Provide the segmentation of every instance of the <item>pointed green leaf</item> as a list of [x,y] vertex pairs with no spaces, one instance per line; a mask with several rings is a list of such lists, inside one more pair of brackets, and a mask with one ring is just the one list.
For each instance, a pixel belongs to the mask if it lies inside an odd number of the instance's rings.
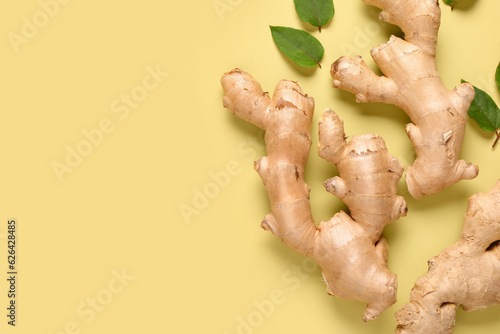
[[[475,92],[475,96],[472,102],[468,112],[469,116],[474,119],[483,130],[488,131],[496,131],[496,129],[500,128],[500,110],[497,106],[492,98],[485,92],[478,88],[474,86]],[[463,79],[462,82],[466,82]]]
[[295,6],[296,11],[300,19],[304,22],[310,23],[311,25],[319,27],[320,32],[321,31],[321,27],[325,25],[330,21],[333,16],[335,11],[334,8],[333,0],[294,0]]
[[321,67],[320,62],[324,54],[324,49],[320,42],[317,39],[307,32],[287,27],[274,26],[270,26],[273,39],[280,51],[300,66],[307,67],[312,67],[318,65]]
[[500,61],[499,63],[496,70],[496,84],[499,91],[500,91]]

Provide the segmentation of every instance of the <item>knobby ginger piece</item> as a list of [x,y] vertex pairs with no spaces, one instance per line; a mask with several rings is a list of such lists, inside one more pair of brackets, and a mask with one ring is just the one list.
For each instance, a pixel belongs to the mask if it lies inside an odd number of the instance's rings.
[[389,271],[387,264],[388,245],[385,239],[381,236],[384,226],[406,214],[407,206],[403,198],[397,195],[396,185],[403,172],[403,166],[389,154],[383,139],[373,134],[355,136],[347,143],[345,137],[343,123],[333,111],[326,110],[319,121],[319,155],[336,165],[340,175],[325,182],[326,189],[343,200],[350,209],[351,216],[344,212],[340,212],[327,222],[321,222],[316,226],[311,213],[308,185],[304,182],[304,170],[308,157],[311,144],[310,132],[315,100],[303,93],[297,83],[284,80],[278,83],[272,98],[263,91],[259,83],[245,72],[237,69],[223,75],[221,82],[225,93],[224,106],[232,111],[235,115],[264,129],[267,155],[254,164],[265,186],[271,203],[271,213],[265,216],[261,226],[278,237],[286,244],[295,250],[314,259],[321,268],[328,293],[346,299],[356,299],[368,303],[363,319],[368,322],[396,302],[396,275]]
[[487,192],[474,195],[470,197],[465,215],[465,220],[459,241],[450,247],[443,250],[440,254],[429,261],[429,270],[426,275],[418,279],[410,294],[410,302],[395,314],[398,325],[396,334],[452,334],[455,321],[456,308],[461,304],[466,312],[484,308],[493,305],[500,304],[500,179],[495,186]]
[[362,0],[368,4],[381,8],[380,19],[399,26],[405,34],[404,40],[393,35],[387,43],[372,48],[371,56],[385,76],[377,76],[360,57],[350,58],[342,57],[332,64],[331,71],[334,87],[355,93],[357,102],[382,102],[395,105],[405,111],[412,121],[406,127],[406,131],[413,144],[417,157],[413,164],[406,170],[406,180],[410,194],[415,198],[419,198],[436,193],[461,180],[475,178],[478,173],[478,167],[458,158],[464,137],[468,110],[475,93],[472,85],[465,83],[450,91],[445,86],[437,71],[435,57],[438,31],[440,23],[440,8],[437,0]]

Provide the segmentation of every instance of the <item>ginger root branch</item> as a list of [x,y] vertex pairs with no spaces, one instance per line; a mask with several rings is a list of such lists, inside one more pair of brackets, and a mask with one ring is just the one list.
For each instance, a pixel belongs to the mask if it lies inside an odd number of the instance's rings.
[[435,51],[440,20],[439,3],[435,0],[407,0],[403,1],[381,0],[364,0],[365,3],[381,8],[380,19],[397,25],[403,29],[405,39],[392,36],[387,43],[374,47],[371,51],[371,56],[385,76],[378,76],[368,67],[360,57],[350,58],[342,57],[332,64],[331,71],[334,87],[349,91],[356,95],[356,102],[381,102],[393,104],[404,110],[412,122],[407,128],[407,133],[413,144],[417,157],[414,163],[406,170],[406,180],[410,194],[415,198],[420,198],[426,195],[434,194],[463,179],[472,179],[478,175],[478,167],[458,158],[464,137],[468,110],[474,95],[474,88],[469,84],[465,83],[450,91],[446,88],[437,71],[435,60]]
[[351,217],[342,211],[327,222],[320,222],[317,227],[312,216],[309,200],[309,188],[304,179],[304,170],[308,157],[311,141],[310,131],[314,108],[314,100],[303,93],[296,82],[282,80],[277,86],[271,99],[251,76],[238,68],[224,75],[221,81],[225,93],[224,105],[236,115],[266,130],[265,137],[267,155],[255,163],[255,167],[265,186],[270,200],[271,213],[265,216],[261,226],[278,237],[286,244],[302,254],[313,258],[321,268],[327,287],[327,292],[345,299],[355,299],[369,303],[362,319],[367,321],[375,318],[396,301],[396,275],[390,272],[387,266],[388,244],[382,236],[383,227],[407,213],[406,203],[402,197],[397,195],[396,185],[403,172],[403,168],[397,160],[389,155],[384,140],[373,134],[355,136],[347,143],[344,132],[343,123],[333,111],[328,110],[323,113],[319,126],[319,155],[336,165],[340,175],[325,182],[326,189],[339,197],[349,206]]
[[395,314],[398,325],[396,334],[452,334],[455,321],[456,309],[461,303],[465,311],[472,311],[493,305],[500,304],[500,179],[493,188],[487,192],[474,195],[469,200],[461,236],[458,242],[442,251],[439,255],[429,260],[429,270],[426,275],[418,279],[410,295],[410,302]]

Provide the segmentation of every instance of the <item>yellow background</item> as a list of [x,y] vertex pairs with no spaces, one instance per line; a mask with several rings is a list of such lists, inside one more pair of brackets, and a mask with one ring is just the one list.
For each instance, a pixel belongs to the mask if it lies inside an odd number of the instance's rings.
[[[317,101],[312,132],[317,143],[317,122],[323,109],[332,108],[344,119],[347,135],[375,132],[384,137],[391,153],[407,167],[415,157],[403,126],[409,121],[400,109],[382,104],[355,104],[353,95],[331,88],[330,64],[342,55],[360,54],[372,66],[369,48],[386,41],[399,29],[378,21],[376,9],[354,0],[335,0],[336,17],[320,32],[297,19],[292,1],[237,0],[175,1],[121,1],[73,0],[59,6],[58,12],[44,23],[39,1],[25,0],[0,4],[0,92],[0,149],[2,161],[0,209],[0,278],[7,274],[5,234],[9,217],[18,219],[18,315],[16,328],[6,325],[7,281],[0,279],[0,333],[188,333],[237,334],[240,319],[252,318],[255,326],[245,333],[391,333],[395,327],[394,312],[407,302],[415,280],[427,272],[427,260],[458,239],[469,195],[489,189],[499,177],[500,148],[490,149],[494,138],[469,120],[461,157],[480,166],[480,175],[473,181],[462,181],[439,194],[416,201],[408,195],[403,179],[398,187],[408,202],[409,215],[387,227],[384,234],[390,244],[389,267],[399,276],[398,302],[377,320],[363,324],[364,303],[327,297],[319,270],[300,276],[292,272],[294,266],[306,266],[304,259],[258,226],[270,209],[264,188],[251,163],[264,154],[262,132],[238,119],[222,107],[222,91],[219,81],[223,73],[237,66],[252,74],[268,92],[283,78],[295,80]],[[463,78],[489,92],[500,103],[492,75],[499,60],[500,2],[493,0],[465,0],[452,12],[440,0],[443,16],[439,39],[437,62],[443,80],[450,89]],[[282,25],[308,30],[322,42],[326,50],[321,69],[300,69],[278,51],[271,38],[268,25]],[[335,168],[319,158],[314,144],[306,170],[315,220],[326,220],[345,206],[323,189],[322,182],[337,173]],[[86,139],[81,131],[95,129],[107,118],[114,127],[81,163],[59,181],[53,168],[54,162],[65,163],[68,146],[74,149]],[[469,313],[458,310],[455,334],[500,332],[499,306]],[[169,73],[127,117],[113,110],[113,101],[140,88],[149,67]],[[22,33],[23,18],[33,21],[33,14],[42,22],[37,34],[20,45],[17,54],[8,36]],[[185,220],[179,210],[193,205],[197,191],[211,190],[213,197],[196,204],[200,209]],[[94,298],[106,303],[92,320],[79,312]],[[257,305],[273,296],[280,301],[262,320],[256,315]],[[111,292],[110,286],[119,287],[113,273],[123,271],[131,277],[119,292]],[[230,179],[214,189],[212,176],[230,168]],[[213,4],[225,5],[226,12],[218,13]]]

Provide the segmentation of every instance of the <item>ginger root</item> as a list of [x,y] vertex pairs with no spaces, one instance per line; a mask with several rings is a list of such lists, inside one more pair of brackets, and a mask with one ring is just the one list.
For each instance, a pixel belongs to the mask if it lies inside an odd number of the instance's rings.
[[375,318],[396,301],[396,275],[389,271],[387,264],[388,244],[381,235],[384,226],[406,214],[407,208],[405,200],[397,194],[396,184],[403,174],[403,168],[397,160],[389,155],[383,139],[373,134],[355,136],[347,144],[344,132],[343,123],[333,111],[328,110],[322,115],[319,126],[319,155],[336,165],[340,175],[325,182],[327,190],[342,199],[350,209],[351,216],[344,212],[338,213],[327,222],[320,222],[317,228],[312,216],[309,200],[309,188],[304,179],[304,168],[308,158],[311,141],[310,131],[314,108],[314,100],[303,93],[297,83],[283,80],[277,85],[272,99],[250,75],[236,68],[223,76],[221,83],[225,93],[224,106],[232,111],[235,115],[264,129],[267,155],[254,164],[265,186],[270,200],[271,213],[265,216],[261,226],[278,237],[286,244],[295,250],[314,259],[321,267],[328,293],[346,299],[356,299],[368,303],[363,319],[367,321]]
[[455,320],[456,309],[461,303],[465,311],[472,311],[493,305],[500,304],[500,179],[495,186],[486,193],[480,193],[470,197],[460,240],[455,244],[443,250],[440,254],[429,261],[429,272],[424,276],[418,279],[411,293],[410,302],[395,314],[398,324],[396,334],[415,334],[419,333],[448,334],[452,333]]
[[406,180],[410,194],[415,198],[420,198],[426,195],[434,194],[463,179],[472,179],[478,175],[478,167],[463,160],[458,160],[464,136],[468,109],[474,97],[474,89],[470,84],[464,83],[451,91],[447,90],[437,71],[435,60],[435,52],[440,21],[440,12],[438,0],[362,0],[368,4],[381,8],[380,19],[399,26],[405,34],[405,40],[391,35],[389,42],[375,47],[371,50],[371,56],[385,76],[377,76],[359,56],[352,59],[342,57],[332,64],[331,71],[334,87],[343,89],[356,94],[356,102],[381,102],[393,104],[404,110],[412,122],[406,126],[406,131],[413,144],[417,156],[415,162],[406,170]]

